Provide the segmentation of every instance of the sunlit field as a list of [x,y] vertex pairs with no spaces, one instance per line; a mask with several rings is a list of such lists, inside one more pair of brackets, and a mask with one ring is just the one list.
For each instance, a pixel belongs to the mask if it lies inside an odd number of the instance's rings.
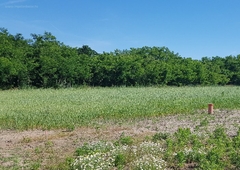
[[93,88],[87,87],[81,88],[59,89],[36,89],[0,91],[0,129],[17,129],[21,130],[32,129],[45,129],[72,128],[84,126],[91,126],[92,123],[99,121],[107,121],[111,120],[116,121],[124,121],[157,116],[161,116],[173,114],[189,114],[194,113],[198,110],[207,108],[208,103],[213,103],[215,108],[240,109],[240,87],[234,86],[219,86],[217,87],[135,87]]

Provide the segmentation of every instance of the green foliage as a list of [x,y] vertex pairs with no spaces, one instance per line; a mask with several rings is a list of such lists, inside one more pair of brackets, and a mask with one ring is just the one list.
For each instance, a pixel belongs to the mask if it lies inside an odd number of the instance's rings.
[[152,138],[153,141],[156,142],[159,140],[166,140],[168,138],[169,134],[160,132],[155,134],[154,134]]
[[177,164],[180,168],[183,167],[186,162],[186,157],[184,153],[182,152],[184,151],[181,151],[177,153],[175,157],[175,161],[176,159]]
[[191,132],[189,128],[185,129],[179,128],[177,132],[176,132],[174,136],[176,137],[177,141],[177,142],[180,147],[188,144],[190,140],[191,134]]
[[125,155],[124,155],[120,153],[121,154],[117,154],[114,161],[114,165],[119,168],[125,167],[124,166],[126,163],[126,159]]
[[76,151],[76,155],[78,156],[86,154],[90,154],[94,152],[92,148],[90,147],[88,147],[90,146],[85,143],[82,147],[77,149]]
[[[239,169],[240,165],[239,162],[240,158],[239,153],[239,147],[233,145],[237,139],[238,141],[239,135],[232,137],[227,136],[224,129],[220,127],[215,129],[214,132],[206,136],[200,136],[193,133],[188,129],[179,129],[176,133],[169,135],[166,140],[162,139],[155,142],[144,142],[137,143],[135,142],[130,146],[119,144],[118,146],[110,144],[111,145],[101,144],[109,149],[103,147],[99,149],[99,143],[91,146],[98,149],[93,149],[98,152],[98,160],[96,165],[96,152],[88,152],[76,158],[72,165],[73,168],[83,168],[84,164],[86,168],[89,164],[89,167],[94,165],[95,169],[99,165],[105,165],[106,160],[109,166],[105,169],[113,169],[115,166],[119,169],[149,169],[153,170],[164,169],[212,169],[216,170],[233,169]],[[179,145],[179,141],[184,142],[184,145]],[[159,132],[154,136],[159,136]]]
[[233,142],[237,140],[238,136],[234,137],[235,138],[228,137],[226,133],[224,128],[220,127],[214,130],[213,133],[208,136],[203,137],[195,135],[195,134],[190,132],[189,129],[180,129],[172,136],[168,139],[166,141],[167,146],[165,154],[165,159],[168,163],[170,167],[182,168],[188,164],[194,164],[196,169],[239,169],[239,147],[235,146]]
[[86,45],[78,48],[73,48],[65,45],[59,42],[56,37],[49,32],[44,32],[44,35],[31,34],[32,39],[27,40],[20,34],[12,35],[5,29],[1,27],[0,34],[0,89],[32,87],[57,88],[64,87],[68,87],[85,85],[98,86],[139,86],[162,85],[182,86],[191,85],[225,85],[227,84],[240,85],[240,55],[236,56],[229,56],[222,58],[217,56],[212,58],[204,57],[200,60],[194,60],[190,58],[183,58],[166,47],[152,47],[132,48],[129,50],[118,50],[108,53],[104,52],[100,54]]
[[115,142],[115,145],[129,145],[133,144],[133,140],[131,136],[126,136],[124,135],[126,134],[122,133],[118,141]]

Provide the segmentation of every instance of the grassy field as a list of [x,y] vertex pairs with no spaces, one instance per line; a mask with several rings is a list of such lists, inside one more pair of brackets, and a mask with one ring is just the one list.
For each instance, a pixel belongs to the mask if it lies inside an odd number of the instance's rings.
[[[220,170],[229,169],[235,170],[240,168],[240,124],[240,87],[234,86],[218,86],[216,87],[129,87],[107,88],[92,88],[88,87],[63,89],[33,89],[0,91],[0,169],[25,169],[40,170],[44,169],[55,170],[65,170],[121,169],[145,170],[172,169],[216,169]],[[213,103],[216,110],[213,115],[207,114],[208,103]]]
[[208,103],[214,103],[215,108],[240,109],[240,87],[232,86],[220,86],[218,87],[137,87],[101,88],[92,88],[88,87],[82,88],[58,89],[36,89],[0,91],[0,129],[17,129],[21,130],[34,129],[53,129],[64,128],[73,129],[76,127],[87,126],[91,126],[94,122],[111,120],[116,121],[120,121],[173,114],[186,113],[193,113],[200,109],[206,109]]

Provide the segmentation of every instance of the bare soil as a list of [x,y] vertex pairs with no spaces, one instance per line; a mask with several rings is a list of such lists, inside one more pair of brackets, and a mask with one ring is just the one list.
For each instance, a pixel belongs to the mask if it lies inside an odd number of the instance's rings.
[[60,163],[65,161],[67,157],[73,157],[75,150],[87,142],[103,140],[117,140],[123,133],[128,136],[132,136],[138,139],[143,139],[147,136],[151,136],[157,132],[168,133],[174,133],[180,128],[190,128],[192,132],[198,129],[198,133],[201,133],[201,129],[204,129],[203,133],[206,133],[206,130],[210,132],[219,126],[225,127],[226,131],[229,136],[235,136],[240,126],[240,110],[214,110],[214,114],[208,115],[206,110],[196,111],[195,114],[180,115],[157,117],[146,119],[122,122],[103,122],[99,121],[96,125],[89,127],[85,127],[77,128],[72,131],[62,130],[51,130],[47,131],[39,130],[23,131],[1,130],[0,133],[0,169],[52,169]]

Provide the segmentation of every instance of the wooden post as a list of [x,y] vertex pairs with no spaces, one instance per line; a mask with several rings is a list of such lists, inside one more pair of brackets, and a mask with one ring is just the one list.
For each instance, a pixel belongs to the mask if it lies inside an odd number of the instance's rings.
[[208,105],[208,114],[213,114],[213,104],[211,103],[209,104]]

